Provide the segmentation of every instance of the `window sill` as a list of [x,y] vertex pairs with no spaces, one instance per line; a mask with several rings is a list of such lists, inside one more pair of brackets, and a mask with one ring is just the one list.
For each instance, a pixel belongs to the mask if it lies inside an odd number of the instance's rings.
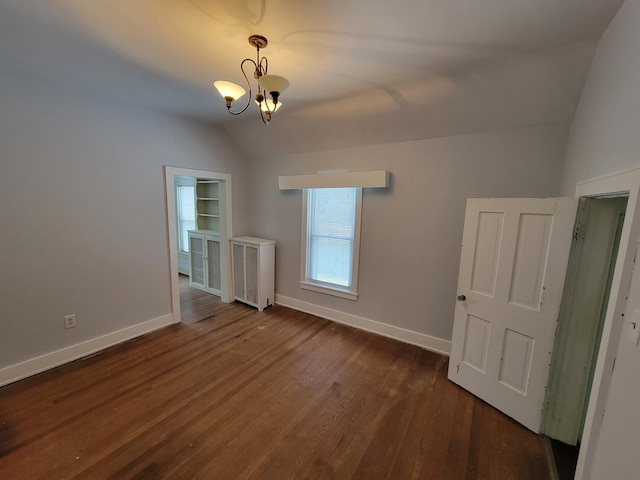
[[300,287],[304,289],[317,292],[339,297],[355,301],[358,297],[358,293],[347,289],[341,288],[337,286],[331,286],[323,284],[318,284],[302,281],[300,283]]

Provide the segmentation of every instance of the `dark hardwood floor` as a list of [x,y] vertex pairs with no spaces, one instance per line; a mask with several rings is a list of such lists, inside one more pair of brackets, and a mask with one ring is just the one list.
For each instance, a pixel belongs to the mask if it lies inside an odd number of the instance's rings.
[[0,479],[13,479],[279,479],[543,479],[550,479],[542,439],[447,380],[447,357],[275,305],[260,313],[244,304],[224,304],[209,295],[183,286],[183,322],[114,347],[96,355],[0,388]]

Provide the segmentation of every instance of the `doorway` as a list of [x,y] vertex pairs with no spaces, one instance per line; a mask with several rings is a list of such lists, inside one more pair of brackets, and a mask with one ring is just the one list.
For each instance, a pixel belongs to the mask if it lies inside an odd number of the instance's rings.
[[606,175],[578,183],[576,190],[576,197],[597,197],[621,195],[628,195],[628,201],[609,296],[609,300],[602,330],[601,338],[583,430],[575,476],[576,479],[588,478],[595,454],[602,423],[602,418],[605,412],[612,373],[624,320],[630,283],[635,263],[637,239],[640,235],[640,171],[640,167]]
[[169,244],[171,295],[173,318],[173,323],[179,323],[181,319],[179,273],[178,250],[178,243],[175,187],[176,179],[186,177],[192,177],[207,181],[215,182],[221,185],[220,194],[221,222],[219,226],[220,260],[220,275],[222,279],[222,285],[220,289],[220,301],[227,303],[232,302],[234,297],[231,266],[230,238],[232,238],[232,201],[231,178],[229,174],[165,166],[165,182],[166,208]]
[[[615,258],[608,289],[609,293],[604,315],[604,320],[601,329],[601,338],[584,422],[575,478],[580,479],[588,477],[601,426],[601,420],[606,407],[612,369],[614,363],[626,308],[629,284],[635,263],[636,251],[636,241],[640,234],[640,212],[638,200],[640,196],[640,168],[579,183],[576,190],[575,204],[580,197],[604,198],[609,197],[627,197],[627,206],[619,235],[619,248],[617,254],[611,254]],[[572,216],[566,232],[566,255],[563,261],[563,271],[559,291],[561,295],[564,271],[569,254],[573,221],[575,217],[575,205]],[[468,348],[469,358],[482,360],[483,348]],[[553,331],[555,331],[560,303],[558,298],[553,319]],[[475,321],[474,327],[477,333],[483,333],[481,321]],[[552,341],[548,348],[547,372],[550,361],[553,345]],[[463,245],[475,245],[475,240],[463,238]],[[464,229],[476,235],[478,228]],[[557,275],[542,276],[550,280],[557,279]],[[467,299],[464,295],[459,295],[458,301],[463,302]],[[544,397],[543,393],[538,407],[540,413]],[[488,226],[494,225],[500,231],[496,222],[488,222]],[[486,267],[483,271],[491,273],[494,269]],[[511,349],[517,353],[524,349]],[[464,284],[464,294],[469,290]],[[548,383],[545,377],[543,388]],[[491,259],[490,254],[482,257]],[[491,209],[489,213],[495,213],[495,209]],[[528,380],[522,384],[528,386]],[[520,354],[521,358],[529,358]],[[492,229],[486,228],[487,233]]]
[[561,456],[565,461],[573,456],[573,468],[576,463],[604,324],[628,200],[628,195],[605,197],[584,197],[580,199],[558,321],[546,398],[543,433],[554,440],[554,452],[562,452]]

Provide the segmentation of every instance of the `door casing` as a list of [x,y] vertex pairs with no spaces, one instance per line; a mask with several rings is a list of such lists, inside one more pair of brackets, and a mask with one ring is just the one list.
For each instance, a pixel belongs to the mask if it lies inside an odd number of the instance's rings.
[[630,280],[633,270],[637,239],[640,235],[640,211],[639,207],[640,185],[640,166],[623,171],[613,173],[578,183],[576,190],[576,197],[594,197],[616,195],[628,195],[628,202],[612,279],[607,310],[605,315],[598,355],[590,394],[576,469],[575,479],[588,479],[601,425],[601,420],[605,412],[607,397],[612,376],[612,371],[622,328]]

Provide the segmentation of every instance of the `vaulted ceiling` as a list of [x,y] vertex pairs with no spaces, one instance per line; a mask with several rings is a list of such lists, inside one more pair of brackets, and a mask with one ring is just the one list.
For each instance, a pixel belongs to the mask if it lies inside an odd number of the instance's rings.
[[[252,156],[431,138],[492,130],[567,123],[571,120],[599,38],[623,0],[219,0],[0,0],[0,65],[23,70],[95,95],[209,121],[226,131],[248,155]],[[269,45],[262,53],[269,58],[269,72],[286,76],[292,84],[282,96],[283,106],[269,126],[264,126],[254,105],[240,116],[231,117],[211,83],[218,78],[243,83],[239,65],[244,57],[256,58],[246,38],[255,33],[268,37]]]

